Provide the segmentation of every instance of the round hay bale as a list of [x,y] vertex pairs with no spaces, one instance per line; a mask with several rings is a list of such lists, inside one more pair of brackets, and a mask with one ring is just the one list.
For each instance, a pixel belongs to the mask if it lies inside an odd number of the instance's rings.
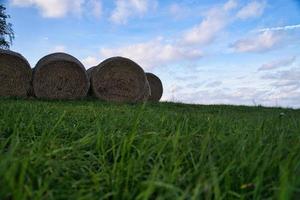
[[157,102],[161,99],[163,92],[163,88],[161,80],[155,75],[151,73],[146,73],[146,76],[150,86],[151,92],[151,94],[149,98],[150,101],[157,101]]
[[28,62],[21,54],[8,50],[4,50],[0,49],[0,96],[7,97],[27,97],[31,87],[32,74],[32,70]]
[[46,56],[39,60],[34,69],[33,76],[33,86],[35,95],[37,98],[48,99],[67,99],[69,100],[82,98],[86,96],[88,92],[90,83],[85,69],[81,62],[74,57],[70,55],[63,53],[55,53]]
[[145,100],[145,96],[147,96],[147,81],[146,76],[142,68],[138,64],[127,58],[119,57],[113,57],[104,61],[97,66],[92,70],[91,83],[92,88],[94,95],[98,98],[102,100],[118,102],[136,102]]

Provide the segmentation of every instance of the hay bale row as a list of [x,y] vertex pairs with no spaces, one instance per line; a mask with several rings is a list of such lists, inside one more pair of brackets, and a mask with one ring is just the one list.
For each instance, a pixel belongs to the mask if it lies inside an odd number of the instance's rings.
[[93,67],[86,71],[84,67],[79,60],[72,56],[64,53],[56,53],[48,55],[39,60],[32,71],[29,64],[23,56],[14,52],[6,50],[0,50],[0,96],[8,96],[25,97],[31,94],[40,99],[77,99],[84,98],[88,93],[102,100],[118,102],[137,102],[149,100],[154,101],[159,101],[163,91],[161,82],[158,77],[150,73],[145,73],[143,69],[136,63],[129,59],[121,57],[112,57]]

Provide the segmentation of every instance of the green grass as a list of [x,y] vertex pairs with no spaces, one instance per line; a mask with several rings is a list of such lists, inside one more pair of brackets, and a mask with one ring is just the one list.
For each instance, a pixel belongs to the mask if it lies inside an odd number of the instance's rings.
[[122,104],[113,104],[91,100],[79,101],[49,102],[45,101],[2,99],[0,103],[0,199],[138,199],[300,199],[300,110],[273,108],[236,106],[205,106],[165,103],[140,105]]

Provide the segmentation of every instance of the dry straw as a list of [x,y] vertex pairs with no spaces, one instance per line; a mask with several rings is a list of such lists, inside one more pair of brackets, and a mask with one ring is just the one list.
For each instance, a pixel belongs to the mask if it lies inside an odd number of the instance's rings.
[[33,76],[33,86],[34,92],[36,97],[46,99],[77,99],[85,97],[87,95],[89,88],[89,80],[85,69],[81,62],[74,57],[70,55],[63,53],[55,53],[46,56],[39,60],[34,69]]
[[149,82],[149,83],[151,90],[151,94],[149,98],[150,101],[159,101],[161,99],[163,92],[163,88],[161,80],[155,75],[151,73],[146,73],[146,76]]
[[30,65],[26,59],[20,54],[9,50],[4,50],[0,49],[0,96],[9,97],[27,97],[31,87],[32,71]]
[[102,100],[120,102],[135,102],[147,100],[150,94],[150,90],[148,89],[146,76],[142,68],[136,63],[129,59],[121,57],[113,57],[104,61],[97,66],[92,70],[91,85],[94,95],[98,98]]

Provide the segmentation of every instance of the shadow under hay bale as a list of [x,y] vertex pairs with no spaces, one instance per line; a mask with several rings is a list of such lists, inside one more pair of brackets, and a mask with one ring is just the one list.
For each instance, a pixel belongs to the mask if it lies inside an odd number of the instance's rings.
[[34,93],[37,98],[48,99],[57,99],[61,100],[66,99],[66,100],[79,99],[87,96],[89,88],[89,80],[85,69],[81,62],[74,57],[70,55],[63,53],[55,53],[46,56],[39,60],[34,69],[33,74],[33,85]]
[[[88,79],[91,83],[91,78],[92,72],[95,68],[95,67],[96,66],[92,67],[87,70]],[[92,90],[92,87],[90,83],[90,85],[88,93],[89,98],[90,97],[94,97]]]
[[90,80],[91,78],[92,72],[95,67],[95,66],[92,67],[87,70],[88,79]]
[[0,49],[0,96],[5,97],[27,97],[31,87],[32,74],[32,70],[28,62],[21,54],[8,50],[4,50]]
[[151,94],[148,100],[151,101],[157,101],[157,102],[161,99],[163,92],[163,88],[161,80],[155,75],[151,73],[146,73],[146,76],[150,86],[151,92]]
[[150,90],[148,86],[146,76],[142,68],[136,63],[129,59],[121,57],[113,57],[104,61],[97,66],[92,70],[91,81],[91,85],[93,93],[96,97],[102,100],[118,102],[136,102],[143,101],[147,100],[150,94]]

